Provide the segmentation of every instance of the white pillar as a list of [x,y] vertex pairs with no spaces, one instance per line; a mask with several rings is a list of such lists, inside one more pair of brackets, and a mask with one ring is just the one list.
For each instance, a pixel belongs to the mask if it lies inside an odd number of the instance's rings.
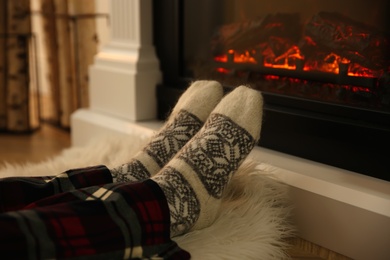
[[94,64],[90,68],[90,108],[77,110],[72,116],[72,145],[84,144],[95,135],[102,133],[118,132],[124,133],[131,122],[155,119],[157,114],[156,86],[161,80],[161,73],[159,69],[159,64],[152,41],[152,0],[110,0],[109,12],[110,26],[110,40],[104,45],[96,56]]

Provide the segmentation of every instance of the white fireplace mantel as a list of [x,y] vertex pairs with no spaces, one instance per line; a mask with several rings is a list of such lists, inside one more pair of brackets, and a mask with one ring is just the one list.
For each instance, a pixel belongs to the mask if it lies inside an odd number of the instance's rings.
[[[390,254],[390,183],[377,179],[270,150],[256,147],[249,157],[259,162],[259,166],[267,169],[291,186],[291,196],[294,206],[294,220],[298,228],[300,237],[355,259],[387,259]],[[95,63],[90,67],[90,108],[77,110],[72,116],[72,146],[83,146],[98,136],[111,135],[131,135],[149,136],[163,124],[156,119],[155,87],[162,80],[159,65],[152,42],[152,0],[109,0],[110,24],[110,39],[100,50],[95,59]]]

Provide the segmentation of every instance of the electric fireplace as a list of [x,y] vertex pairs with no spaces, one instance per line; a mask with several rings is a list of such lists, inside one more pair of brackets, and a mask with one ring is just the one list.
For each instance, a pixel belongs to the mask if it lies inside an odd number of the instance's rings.
[[220,81],[227,91],[243,83],[263,92],[265,103],[265,111],[260,146],[389,181],[390,171],[387,161],[390,157],[390,26],[387,21],[390,14],[390,2],[383,0],[356,0],[350,1],[324,0],[268,1],[208,0],[155,0],[154,5],[154,39],[163,74],[163,83],[157,87],[159,118],[164,119],[188,84],[194,79],[214,79]]

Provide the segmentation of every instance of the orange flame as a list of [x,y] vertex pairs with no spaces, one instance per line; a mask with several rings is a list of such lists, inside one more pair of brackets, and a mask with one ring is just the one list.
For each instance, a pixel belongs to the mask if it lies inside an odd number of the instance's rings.
[[253,57],[256,53],[256,51],[254,50],[250,51],[246,51],[242,53],[240,53],[230,49],[228,52],[228,54],[214,57],[214,60],[220,62],[227,62],[230,60],[235,63],[252,63],[256,64],[257,62],[255,58]]
[[[216,56],[215,55],[214,60],[221,63],[240,63],[261,64],[262,66],[276,68],[294,70],[300,68],[306,71],[319,71],[337,74],[339,74],[341,65],[346,68],[346,74],[349,76],[357,76],[374,77],[374,72],[357,64],[352,63],[349,59],[340,56],[334,53],[328,54],[323,60],[307,63],[305,63],[305,58],[301,53],[299,47],[294,45],[284,53],[278,56],[276,56],[268,49],[262,53],[262,60],[259,60],[260,55],[257,55],[256,50],[248,50],[241,52],[232,49],[228,50],[227,54]],[[221,73],[226,73],[226,71],[221,71]]]

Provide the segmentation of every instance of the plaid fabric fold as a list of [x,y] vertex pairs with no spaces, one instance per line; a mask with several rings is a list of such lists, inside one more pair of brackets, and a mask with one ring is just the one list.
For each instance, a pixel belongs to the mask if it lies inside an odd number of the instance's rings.
[[56,194],[37,200],[20,210],[7,212],[0,214],[0,255],[6,259],[139,259],[189,259],[190,255],[170,239],[170,215],[165,196],[160,187],[152,179],[141,182],[131,183],[112,183],[75,189],[65,192]]
[[33,202],[41,199],[47,197],[64,192],[91,186],[101,185],[109,183],[112,183],[112,177],[108,168],[102,165],[90,167],[69,170],[54,177],[53,176],[41,177],[12,177],[0,179],[0,213],[10,211],[18,210]]

